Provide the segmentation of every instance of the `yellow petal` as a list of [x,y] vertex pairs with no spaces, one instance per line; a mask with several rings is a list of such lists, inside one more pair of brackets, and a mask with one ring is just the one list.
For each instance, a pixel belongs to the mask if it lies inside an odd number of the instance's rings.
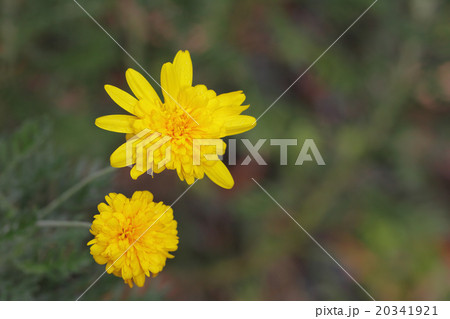
[[108,115],[100,117],[95,120],[95,125],[105,130],[122,133],[133,133],[134,131],[132,126],[134,122],[137,118],[131,115]]
[[238,115],[244,111],[249,108],[250,105],[228,105],[218,108],[214,113],[214,115],[218,117],[227,117],[235,115]]
[[134,277],[134,281],[137,286],[139,287],[143,287],[145,282],[145,274],[143,273],[140,274]]
[[225,116],[227,117],[233,115],[238,115],[248,108],[250,105],[241,105],[245,99],[245,95],[240,91],[233,92],[222,94],[217,96],[216,99],[218,102],[218,106],[215,113],[216,116]]
[[187,86],[192,86],[193,74],[193,70],[192,63],[189,51],[180,51],[176,55],[173,63],[174,67],[174,71],[178,78],[179,85],[180,87]]
[[224,122],[226,136],[231,135],[239,134],[249,130],[256,126],[256,119],[253,117],[245,115],[237,115],[235,116],[231,116],[226,119],[225,124]]
[[121,167],[125,167],[131,165],[135,163],[135,153],[130,145],[128,144],[129,149],[128,150],[129,153],[127,157],[127,143],[124,143],[115,150],[110,157],[110,163],[112,167],[121,168]]
[[185,179],[188,184],[189,185],[193,184],[195,181],[195,177],[192,175],[185,175]]
[[131,176],[133,180],[135,180],[139,177],[145,173],[147,172],[143,171],[139,171],[136,167],[136,164],[135,167],[134,165],[130,171],[130,176]]
[[135,191],[132,196],[131,200],[134,201],[143,201],[152,202],[154,197],[153,198],[153,194],[149,191]]
[[159,102],[155,103],[146,99],[144,100],[140,100],[136,105],[136,115],[142,118],[147,116],[151,114],[153,110],[157,110],[161,107],[161,103]]
[[93,257],[95,261],[99,264],[106,264],[108,260],[108,259],[100,255],[94,255]]
[[210,166],[205,165],[204,167],[203,167],[206,174],[213,182],[222,187],[226,189],[231,189],[234,185],[234,181],[228,169],[223,162],[219,161],[217,161],[214,165]]
[[105,212],[110,212],[111,210],[110,206],[109,206],[106,204],[102,202],[103,203],[101,203],[97,206],[98,210],[100,213]]
[[130,266],[126,264],[125,264],[121,271],[121,275],[124,280],[132,279],[132,271]]
[[109,85],[105,85],[104,87],[106,91],[113,101],[121,107],[128,112],[132,114],[135,114],[135,106],[138,100],[133,97],[133,96],[122,90],[116,87]]
[[126,79],[131,89],[138,99],[147,99],[156,103],[159,101],[159,97],[153,88],[145,78],[138,72],[131,68],[126,71]]
[[162,66],[161,73],[161,85],[165,103],[170,103],[175,105],[177,104],[176,100],[180,89],[178,78],[175,72],[174,67],[172,63],[166,63]]
[[242,91],[233,91],[235,92],[231,92],[223,94],[218,95],[217,98],[219,101],[221,105],[241,105],[245,99],[245,96]]
[[88,246],[91,245],[95,244],[97,241],[97,239],[93,238],[95,239],[93,239],[87,243]]

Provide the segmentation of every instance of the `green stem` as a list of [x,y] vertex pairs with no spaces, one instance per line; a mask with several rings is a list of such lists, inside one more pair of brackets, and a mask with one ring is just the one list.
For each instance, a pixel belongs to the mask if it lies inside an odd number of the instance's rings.
[[87,185],[96,179],[112,172],[116,169],[109,166],[85,178],[67,190],[41,210],[40,215],[39,213],[40,218],[43,218],[52,212],[64,202],[71,197],[85,186]]
[[56,220],[55,220],[38,220],[35,224],[39,227],[73,227],[90,228],[91,224],[87,222],[79,221]]

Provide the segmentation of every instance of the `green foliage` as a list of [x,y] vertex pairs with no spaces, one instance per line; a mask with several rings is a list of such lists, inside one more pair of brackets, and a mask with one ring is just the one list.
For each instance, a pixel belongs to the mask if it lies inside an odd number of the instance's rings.
[[[26,122],[12,134],[2,135],[0,145],[0,223],[1,227],[0,232],[0,256],[0,278],[2,285],[0,292],[0,299],[16,300],[29,299],[72,299],[82,288],[77,281],[72,286],[68,279],[96,271],[85,243],[89,240],[88,227],[80,228],[56,228],[38,227],[37,222],[42,216],[42,209],[67,189],[99,169],[99,163],[81,159],[77,160],[62,154],[55,148],[51,140],[52,131],[49,119]],[[84,188],[45,217],[57,220],[78,220],[90,222],[95,211],[95,203],[104,195],[105,179],[101,183],[94,182]]]

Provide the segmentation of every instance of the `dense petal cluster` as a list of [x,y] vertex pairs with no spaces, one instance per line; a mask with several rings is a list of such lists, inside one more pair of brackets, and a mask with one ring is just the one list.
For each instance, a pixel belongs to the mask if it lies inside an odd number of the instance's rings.
[[167,258],[175,257],[169,253],[178,250],[177,223],[174,219],[172,208],[165,205],[161,202],[157,203],[153,202],[153,195],[147,191],[136,191],[130,199],[121,194],[111,193],[105,197],[106,202],[98,205],[99,214],[94,216],[95,219],[92,224],[90,232],[96,237],[87,244],[91,245],[90,252],[97,263],[106,265],[106,271],[120,277],[131,287],[135,284],[140,287],[144,285],[145,277],[155,276],[164,268]]
[[[240,114],[250,106],[242,104],[246,96],[240,91],[217,95],[214,91],[203,85],[192,85],[193,75],[192,62],[188,51],[179,51],[172,63],[164,63],[161,72],[161,85],[164,103],[158,96],[154,89],[142,75],[133,69],[127,69],[126,79],[135,97],[118,88],[108,85],[104,87],[114,102],[133,115],[110,115],[101,117],[96,120],[96,125],[103,129],[115,132],[126,133],[127,142],[115,150],[111,156],[110,161],[113,167],[133,166],[130,173],[134,180],[149,170],[158,174],[165,169],[176,170],[180,179],[192,184],[195,179],[203,178],[205,173],[213,182],[224,188],[232,188],[234,184],[233,178],[227,168],[219,158],[225,151],[226,144],[221,139],[226,136],[238,134],[252,129],[256,123],[256,118]],[[198,147],[200,162],[195,162],[195,140],[208,140],[212,145]],[[130,141],[133,145],[130,152]],[[143,146],[140,151],[137,145]],[[156,137],[150,134],[157,133]],[[149,150],[152,150],[150,159]]]

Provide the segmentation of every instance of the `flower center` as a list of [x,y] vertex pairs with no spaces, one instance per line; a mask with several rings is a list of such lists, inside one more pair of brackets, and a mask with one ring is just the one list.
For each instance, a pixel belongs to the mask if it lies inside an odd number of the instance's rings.
[[122,231],[119,237],[121,239],[134,239],[134,236],[136,228],[132,225],[129,224],[128,226],[122,227]]
[[194,121],[188,117],[188,115],[183,112],[183,114],[171,114],[167,119],[165,127],[166,129],[166,134],[174,138],[189,137],[190,133],[192,132],[193,124],[195,125]]

